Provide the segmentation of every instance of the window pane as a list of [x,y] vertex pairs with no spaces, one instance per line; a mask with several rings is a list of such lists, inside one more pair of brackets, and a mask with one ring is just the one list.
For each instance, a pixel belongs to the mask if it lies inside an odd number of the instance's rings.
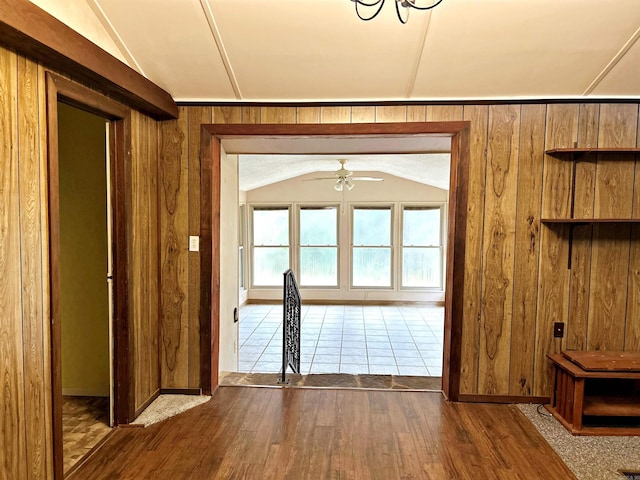
[[300,245],[337,245],[337,208],[302,208],[300,211]]
[[253,245],[289,245],[289,212],[287,208],[275,210],[267,210],[255,209],[253,212]]
[[403,209],[403,245],[414,246],[438,246],[441,244],[440,227],[440,208],[433,208],[429,209]]
[[337,286],[337,247],[300,247],[300,285],[315,286]]
[[253,284],[257,286],[283,286],[283,274],[289,267],[289,247],[255,247],[253,255]]
[[391,287],[391,252],[390,248],[359,248],[355,247],[353,250],[353,267],[352,276],[353,286],[363,287],[367,286],[384,287]]
[[353,212],[353,245],[365,246],[369,245],[373,246],[390,245],[391,233],[391,208],[377,209],[371,209],[355,208]]
[[406,287],[441,287],[441,273],[440,248],[403,248],[402,279],[402,285]]

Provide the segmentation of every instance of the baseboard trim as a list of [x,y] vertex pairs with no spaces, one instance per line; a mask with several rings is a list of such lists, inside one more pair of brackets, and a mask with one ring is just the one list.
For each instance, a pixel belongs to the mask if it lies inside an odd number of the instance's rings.
[[550,402],[550,397],[546,396],[529,396],[507,395],[468,394],[458,394],[458,402],[477,403],[498,403],[502,404],[519,403],[524,403],[547,404]]
[[62,388],[62,396],[70,396],[93,397],[109,397],[110,395],[109,389],[93,389],[71,388]]
[[192,395],[202,395],[202,389],[198,388],[161,388],[159,392],[162,396],[162,394],[171,394]]
[[155,399],[161,394],[161,389],[158,389],[138,408],[135,410],[133,422]]

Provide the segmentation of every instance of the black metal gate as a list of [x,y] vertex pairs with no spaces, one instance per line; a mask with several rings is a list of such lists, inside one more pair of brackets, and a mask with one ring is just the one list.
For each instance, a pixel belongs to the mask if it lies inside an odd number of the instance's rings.
[[301,299],[298,287],[293,271],[289,268],[284,274],[283,318],[283,354],[281,383],[286,383],[286,370],[290,366],[294,373],[300,373],[300,335],[301,313]]

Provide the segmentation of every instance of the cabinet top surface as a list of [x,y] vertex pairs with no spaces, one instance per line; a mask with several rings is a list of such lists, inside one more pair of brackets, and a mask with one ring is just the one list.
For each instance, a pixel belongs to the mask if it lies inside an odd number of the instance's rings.
[[586,351],[562,351],[563,356],[587,371],[617,371],[640,372],[640,352]]

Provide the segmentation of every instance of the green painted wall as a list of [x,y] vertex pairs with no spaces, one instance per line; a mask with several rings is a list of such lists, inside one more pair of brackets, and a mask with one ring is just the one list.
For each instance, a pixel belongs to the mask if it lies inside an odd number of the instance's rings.
[[106,168],[105,162],[106,150],[105,119],[60,103],[58,103],[59,131],[60,220],[62,366],[62,384],[64,394],[109,395],[108,296],[106,278],[107,269]]

